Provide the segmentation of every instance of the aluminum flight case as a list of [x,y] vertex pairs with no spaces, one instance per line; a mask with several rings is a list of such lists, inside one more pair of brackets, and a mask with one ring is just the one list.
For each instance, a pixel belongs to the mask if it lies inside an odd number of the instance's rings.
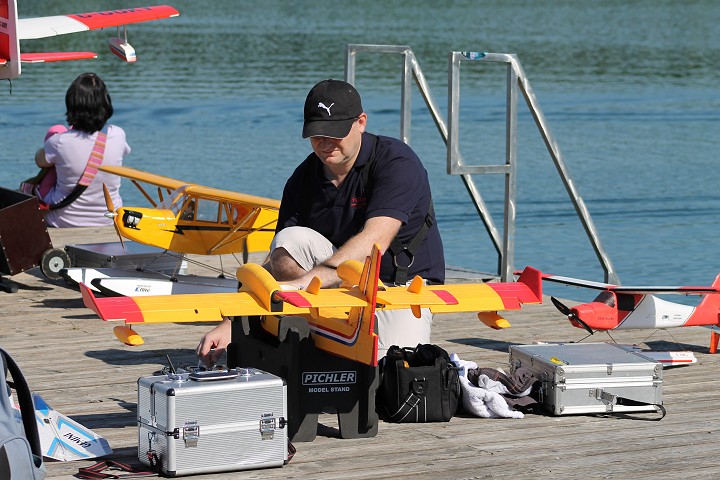
[[70,265],[74,267],[97,268],[115,268],[125,270],[145,269],[168,274],[178,273],[182,266],[183,258],[180,254],[166,251],[160,248],[131,241],[117,242],[78,244],[67,245],[65,249],[70,259]]
[[139,433],[138,446],[138,457],[141,463],[160,470],[163,474],[171,477],[194,474],[243,470],[282,466],[288,461],[287,410],[287,389],[283,379],[260,370],[251,368],[240,368],[232,370],[173,374],[143,377],[138,380],[138,400],[137,417]]
[[664,413],[662,405],[662,365],[649,358],[608,343],[575,343],[571,344],[545,344],[510,346],[510,369],[513,374],[518,368],[527,367],[541,382],[539,400],[546,409],[555,415],[618,412],[660,411]]

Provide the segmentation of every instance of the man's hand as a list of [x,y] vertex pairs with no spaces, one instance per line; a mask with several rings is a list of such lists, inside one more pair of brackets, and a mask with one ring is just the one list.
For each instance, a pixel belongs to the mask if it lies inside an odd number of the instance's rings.
[[196,349],[196,353],[198,356],[208,368],[212,368],[217,360],[222,356],[231,340],[231,319],[225,318],[219,325],[202,337]]

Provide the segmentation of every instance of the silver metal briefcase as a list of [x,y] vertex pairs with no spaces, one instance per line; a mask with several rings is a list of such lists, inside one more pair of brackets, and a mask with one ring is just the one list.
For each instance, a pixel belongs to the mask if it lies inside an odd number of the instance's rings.
[[138,455],[140,462],[160,470],[165,475],[174,476],[283,466],[288,461],[287,414],[287,394],[284,380],[274,375],[252,368],[239,368],[232,370],[173,374],[143,377],[138,380],[138,404],[137,417],[139,430]]
[[632,412],[660,410],[664,414],[662,407],[662,365],[638,353],[628,351],[616,345],[605,343],[577,343],[573,344],[545,344],[510,346],[510,367],[513,374],[519,367],[526,367],[541,381],[540,400],[545,408],[556,415],[613,412]]

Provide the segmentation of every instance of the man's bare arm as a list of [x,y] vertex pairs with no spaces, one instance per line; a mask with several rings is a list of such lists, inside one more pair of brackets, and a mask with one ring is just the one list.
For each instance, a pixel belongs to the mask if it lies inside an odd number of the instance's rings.
[[374,217],[367,220],[363,228],[359,233],[352,237],[322,264],[317,266],[297,279],[283,283],[301,288],[305,288],[314,277],[319,277],[324,287],[339,286],[340,280],[336,271],[339,264],[346,260],[352,259],[362,261],[370,254],[375,243],[379,244],[382,252],[386,252],[402,225],[402,221],[389,217]]

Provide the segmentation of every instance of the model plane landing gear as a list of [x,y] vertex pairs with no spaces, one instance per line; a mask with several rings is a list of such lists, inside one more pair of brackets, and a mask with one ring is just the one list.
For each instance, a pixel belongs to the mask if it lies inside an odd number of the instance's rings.
[[48,278],[52,280],[57,280],[61,279],[60,270],[70,267],[70,259],[67,253],[62,249],[53,248],[46,251],[42,254],[40,266],[41,272]]

